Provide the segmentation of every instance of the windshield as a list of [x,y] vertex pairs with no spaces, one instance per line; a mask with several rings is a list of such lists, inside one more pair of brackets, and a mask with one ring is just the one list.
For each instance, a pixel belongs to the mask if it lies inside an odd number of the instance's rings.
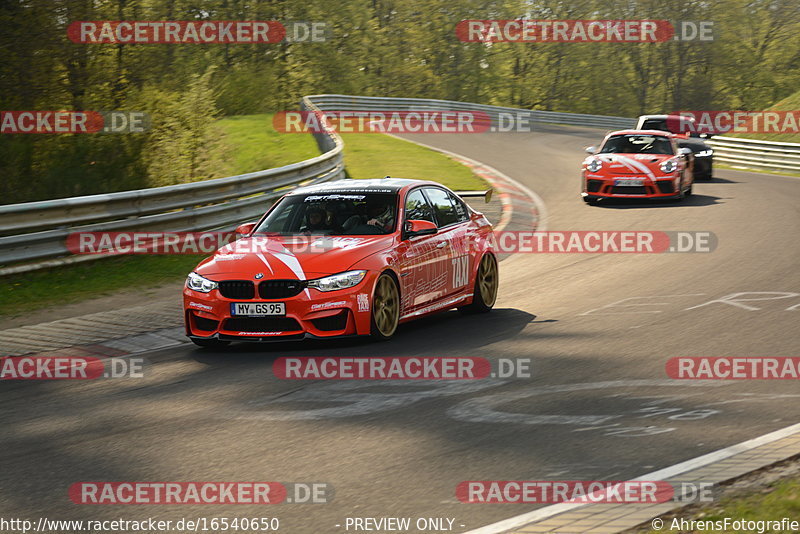
[[628,135],[617,135],[608,138],[598,153],[650,154],[663,154],[670,155],[674,154],[672,144],[668,138],[659,136],[630,134]]
[[323,192],[315,192],[308,194],[289,195],[283,198],[271,211],[256,229],[255,233],[286,235],[379,235],[391,233],[395,230],[398,194],[361,192],[351,193]]
[[667,119],[646,119],[643,123],[640,129],[645,130],[651,130],[670,131],[667,125]]

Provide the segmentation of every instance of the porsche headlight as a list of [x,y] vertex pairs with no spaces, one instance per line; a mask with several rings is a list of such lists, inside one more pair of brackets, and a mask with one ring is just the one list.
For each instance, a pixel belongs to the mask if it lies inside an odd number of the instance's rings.
[[186,287],[193,290],[205,293],[208,293],[218,287],[218,283],[208,279],[194,272],[192,272],[187,276]]
[[355,270],[307,281],[307,287],[316,289],[323,292],[332,291],[353,287],[362,281],[366,275],[367,270]]
[[660,167],[661,171],[668,174],[674,172],[677,168],[677,163],[675,159],[671,159],[661,163]]
[[587,165],[587,170],[591,172],[595,172],[599,171],[602,166],[602,161],[599,159],[595,158],[590,161]]
[[701,151],[694,153],[695,157],[708,157],[713,155],[713,149],[710,149]]

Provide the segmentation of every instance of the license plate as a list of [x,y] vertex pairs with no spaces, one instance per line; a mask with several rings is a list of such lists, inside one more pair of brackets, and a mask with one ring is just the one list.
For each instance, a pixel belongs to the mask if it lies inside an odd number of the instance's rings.
[[613,183],[617,186],[640,186],[644,185],[644,179],[618,179]]
[[285,315],[285,303],[281,302],[274,303],[231,303],[231,315],[256,316],[264,316]]

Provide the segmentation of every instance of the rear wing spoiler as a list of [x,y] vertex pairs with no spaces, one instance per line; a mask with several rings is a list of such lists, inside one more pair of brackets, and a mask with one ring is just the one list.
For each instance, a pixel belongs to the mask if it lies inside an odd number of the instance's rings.
[[484,191],[454,191],[455,194],[462,198],[476,198],[483,197],[485,202],[485,203],[489,203],[491,200],[493,192],[493,189],[489,189]]

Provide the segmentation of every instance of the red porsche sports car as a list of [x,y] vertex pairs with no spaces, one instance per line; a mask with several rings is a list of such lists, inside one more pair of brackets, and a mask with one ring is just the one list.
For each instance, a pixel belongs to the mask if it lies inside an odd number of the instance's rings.
[[625,130],[608,133],[599,149],[589,146],[586,150],[591,155],[584,160],[582,168],[583,198],[586,203],[595,203],[602,198],[670,198],[681,199],[692,194],[693,175],[689,148],[679,148],[674,136],[663,131],[649,130]]
[[214,255],[202,261],[188,277],[184,291],[186,333],[195,344],[205,347],[221,346],[233,341],[267,341],[359,335],[370,335],[379,340],[393,337],[398,324],[424,315],[456,307],[466,312],[488,312],[494,304],[498,287],[498,265],[489,239],[493,227],[482,214],[473,210],[454,192],[434,182],[387,178],[375,180],[343,180],[294,189],[279,200],[257,223],[242,224],[236,231],[244,237],[219,249]]

